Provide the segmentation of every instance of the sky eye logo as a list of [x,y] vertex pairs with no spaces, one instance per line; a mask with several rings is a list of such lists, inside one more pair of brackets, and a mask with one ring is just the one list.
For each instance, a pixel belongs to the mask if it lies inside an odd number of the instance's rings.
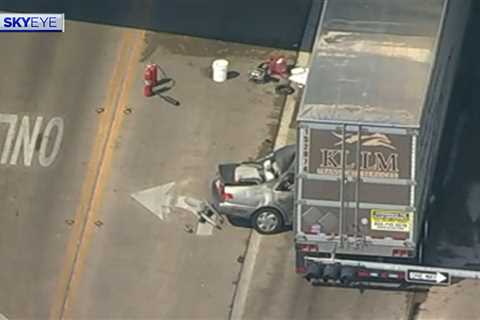
[[41,13],[31,14],[9,13],[0,13],[0,32],[64,32],[65,21],[64,14],[51,14]]

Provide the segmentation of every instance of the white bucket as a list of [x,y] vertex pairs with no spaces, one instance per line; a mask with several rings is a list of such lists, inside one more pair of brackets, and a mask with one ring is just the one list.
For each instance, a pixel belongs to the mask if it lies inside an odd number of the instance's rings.
[[227,60],[223,59],[220,59],[213,61],[212,65],[213,73],[213,81],[218,82],[223,82],[227,79],[228,67],[229,62]]

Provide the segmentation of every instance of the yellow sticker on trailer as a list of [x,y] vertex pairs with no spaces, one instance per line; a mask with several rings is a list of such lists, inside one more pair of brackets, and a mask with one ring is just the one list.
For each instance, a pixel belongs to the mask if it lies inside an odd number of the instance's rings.
[[385,231],[404,232],[410,232],[412,225],[412,221],[413,213],[409,212],[393,210],[388,210],[372,209],[370,212],[371,230]]

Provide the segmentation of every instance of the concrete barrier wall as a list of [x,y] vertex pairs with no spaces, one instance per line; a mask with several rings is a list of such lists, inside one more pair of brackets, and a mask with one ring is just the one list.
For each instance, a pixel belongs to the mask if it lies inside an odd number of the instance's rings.
[[243,1],[221,0],[121,0],[14,0],[0,0],[0,10],[9,11],[32,12],[65,12],[67,19],[77,20],[111,25],[126,26],[157,31],[181,34],[286,49],[295,49],[300,46],[312,0],[247,0]]

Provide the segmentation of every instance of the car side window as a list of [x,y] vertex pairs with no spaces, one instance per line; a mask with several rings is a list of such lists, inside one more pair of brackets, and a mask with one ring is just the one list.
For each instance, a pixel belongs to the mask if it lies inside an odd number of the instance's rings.
[[276,189],[278,191],[283,191],[285,192],[292,191],[294,187],[294,173],[288,173],[284,176],[283,176]]

